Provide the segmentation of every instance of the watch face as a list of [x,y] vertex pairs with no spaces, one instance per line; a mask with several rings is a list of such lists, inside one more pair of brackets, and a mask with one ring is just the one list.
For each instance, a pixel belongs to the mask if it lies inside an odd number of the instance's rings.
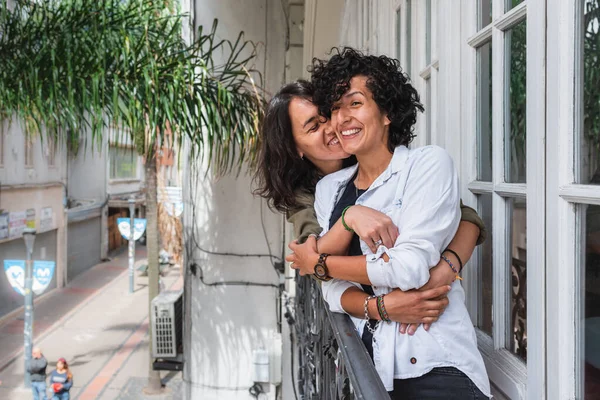
[[327,276],[327,271],[326,271],[324,266],[320,264],[317,264],[315,267],[315,275],[320,278],[323,278]]

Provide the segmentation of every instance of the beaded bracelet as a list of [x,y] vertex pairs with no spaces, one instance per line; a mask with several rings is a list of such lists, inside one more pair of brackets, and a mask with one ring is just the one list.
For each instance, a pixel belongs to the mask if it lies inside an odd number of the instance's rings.
[[463,279],[459,276],[459,274],[458,270],[454,267],[453,263],[445,256],[442,253],[440,256],[442,260],[444,260],[450,267],[455,274],[456,274],[454,280],[458,279],[461,280]]
[[371,334],[374,334],[378,325],[378,323],[376,323],[374,327],[371,326],[368,311],[368,302],[372,299],[374,299],[378,297],[373,295],[374,296],[369,296],[365,299],[364,306],[366,325],[366,327]]
[[457,253],[451,249],[449,248],[447,248],[441,253],[448,252],[452,254],[456,257],[458,261],[460,266],[459,271],[459,273],[462,272],[463,267],[463,263],[461,259]]
[[352,207],[352,205],[345,207],[342,212],[341,217],[342,223],[346,231],[348,231],[354,233],[354,230],[347,225],[345,221],[345,214],[350,207]]
[[384,301],[384,295],[380,295],[378,296],[377,297],[377,302],[378,310],[381,320],[382,320],[389,323],[391,320],[385,308]]

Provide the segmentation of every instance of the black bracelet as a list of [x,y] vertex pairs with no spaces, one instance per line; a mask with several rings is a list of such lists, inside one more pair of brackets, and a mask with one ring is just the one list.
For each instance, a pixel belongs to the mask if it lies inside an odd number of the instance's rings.
[[459,263],[460,269],[459,268],[459,273],[462,272],[463,266],[463,265],[462,261],[458,254],[454,251],[448,248],[447,248],[441,253],[448,252],[454,255],[457,259]]

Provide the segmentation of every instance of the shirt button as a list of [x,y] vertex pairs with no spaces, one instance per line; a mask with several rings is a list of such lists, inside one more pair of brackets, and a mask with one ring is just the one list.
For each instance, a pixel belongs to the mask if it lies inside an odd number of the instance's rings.
[[417,359],[415,357],[411,357],[410,361],[413,365],[417,363]]

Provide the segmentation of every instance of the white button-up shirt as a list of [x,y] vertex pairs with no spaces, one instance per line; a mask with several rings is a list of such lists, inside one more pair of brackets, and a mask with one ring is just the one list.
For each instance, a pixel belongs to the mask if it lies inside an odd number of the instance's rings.
[[[403,145],[395,149],[393,157],[387,168],[355,202],[387,214],[399,229],[399,236],[391,250],[381,245],[376,254],[372,253],[367,245],[361,241],[361,248],[366,257],[367,273],[376,295],[389,293],[394,287],[405,291],[422,287],[429,279],[429,269],[439,262],[441,252],[450,242],[457,230],[460,220],[458,176],[451,157],[444,149],[433,145],[409,150]],[[465,373],[485,395],[490,396],[489,382],[482,358],[478,350],[475,331],[464,303],[465,297],[460,281],[456,279],[448,295],[449,304],[442,316],[426,332],[421,326],[413,336],[399,333],[399,323],[379,323],[373,338],[373,355],[375,366],[387,390],[393,390],[393,380],[419,377],[438,367],[454,367]],[[357,165],[326,176],[317,185],[315,199],[315,211],[324,234],[328,231],[331,214],[350,179],[355,175]],[[337,279],[322,283],[323,296],[332,311],[344,313],[341,303],[341,296],[349,288],[361,284]],[[360,336],[365,326],[365,320],[351,317]],[[382,257],[383,252],[388,255],[389,261],[385,262]]]

